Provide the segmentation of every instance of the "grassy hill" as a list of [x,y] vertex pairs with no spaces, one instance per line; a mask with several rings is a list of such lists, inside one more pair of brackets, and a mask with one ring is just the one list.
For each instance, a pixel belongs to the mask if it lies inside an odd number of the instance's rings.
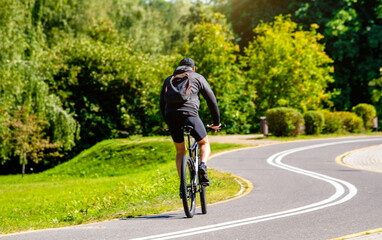
[[[7,233],[25,230],[65,226],[120,217],[132,217],[169,211],[182,208],[181,201],[178,194],[179,182],[174,162],[175,152],[172,142],[167,139],[151,138],[132,138],[107,140],[99,143],[67,162],[42,173],[27,175],[22,179],[20,175],[0,176],[0,233]],[[232,197],[239,191],[240,187],[230,174],[210,170],[210,176],[212,184],[208,189],[207,198],[210,203]],[[212,146],[213,153],[220,149],[236,148],[240,145],[224,144],[225,145],[216,144]]]
[[71,160],[52,169],[44,172],[44,175],[65,175],[81,177],[121,176],[128,174],[139,173],[143,171],[151,170],[173,160],[175,154],[175,150],[171,141],[163,141],[152,139],[143,140],[117,139],[112,140],[106,140],[99,143],[89,149],[84,151]]

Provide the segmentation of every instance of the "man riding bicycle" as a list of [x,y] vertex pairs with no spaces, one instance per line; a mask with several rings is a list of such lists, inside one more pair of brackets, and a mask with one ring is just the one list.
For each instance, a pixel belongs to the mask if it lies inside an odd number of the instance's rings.
[[169,128],[173,140],[176,148],[176,163],[179,176],[180,176],[181,166],[182,160],[187,151],[184,139],[182,126],[189,125],[193,127],[190,133],[196,140],[200,150],[200,164],[199,168],[200,176],[200,183],[209,187],[209,179],[207,173],[207,168],[206,164],[211,151],[206,130],[203,123],[198,114],[200,102],[200,93],[204,97],[212,115],[213,123],[210,127],[216,131],[220,129],[220,115],[215,95],[212,91],[206,79],[201,75],[195,72],[195,65],[193,59],[189,58],[185,58],[180,61],[179,65],[175,70],[173,74],[165,79],[160,96],[160,107],[162,115]]

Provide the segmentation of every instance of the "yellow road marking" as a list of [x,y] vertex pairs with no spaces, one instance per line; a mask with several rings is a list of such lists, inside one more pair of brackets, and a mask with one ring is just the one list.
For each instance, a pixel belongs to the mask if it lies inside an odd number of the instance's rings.
[[363,232],[352,234],[337,238],[329,239],[332,240],[343,240],[357,237],[365,235],[369,235],[370,234],[382,232],[382,228],[378,228],[380,229],[376,229]]

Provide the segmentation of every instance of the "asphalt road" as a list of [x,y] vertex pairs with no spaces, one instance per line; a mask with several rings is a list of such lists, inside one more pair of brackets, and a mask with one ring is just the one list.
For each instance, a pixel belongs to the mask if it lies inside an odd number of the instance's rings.
[[182,211],[132,219],[128,219],[57,229],[38,231],[23,234],[9,235],[1,239],[104,239],[169,239],[173,238],[186,239],[294,239],[329,239],[382,227],[382,173],[372,172],[350,168],[336,163],[335,158],[343,153],[373,145],[382,144],[382,137],[359,137],[293,142],[245,149],[220,155],[210,160],[209,166],[216,169],[226,171],[242,177],[252,182],[254,186],[253,190],[242,198],[208,207],[208,214],[202,216],[197,208],[198,214],[191,219],[187,219]]

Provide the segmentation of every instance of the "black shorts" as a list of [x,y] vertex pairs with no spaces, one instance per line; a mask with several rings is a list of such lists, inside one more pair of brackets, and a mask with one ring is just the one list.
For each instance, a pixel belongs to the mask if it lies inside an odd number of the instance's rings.
[[194,116],[186,115],[182,112],[174,112],[166,115],[166,118],[173,141],[177,143],[181,143],[184,142],[184,134],[182,129],[181,128],[186,125],[188,125],[193,126],[193,130],[189,133],[195,138],[196,142],[201,140],[207,136],[207,133],[204,125],[200,118],[198,116]]

